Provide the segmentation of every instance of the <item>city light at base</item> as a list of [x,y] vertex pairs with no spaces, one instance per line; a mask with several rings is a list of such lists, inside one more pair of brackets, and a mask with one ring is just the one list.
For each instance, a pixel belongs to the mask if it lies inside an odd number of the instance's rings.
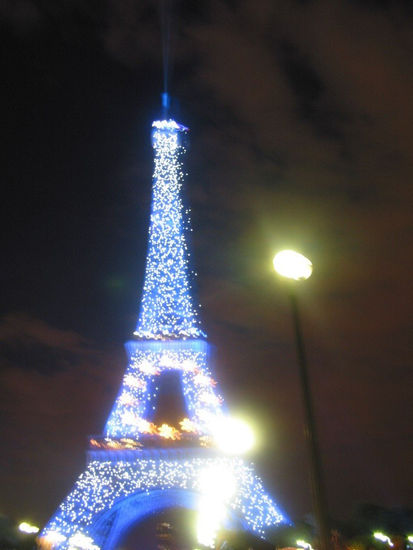
[[309,543],[304,540],[300,539],[296,541],[297,546],[306,550],[313,550],[313,549],[310,543]]
[[275,255],[273,262],[275,271],[280,275],[287,278],[295,280],[302,280],[307,279],[311,276],[313,269],[311,261],[303,255],[292,250],[283,250]]
[[374,532],[373,534],[374,538],[381,541],[386,543],[391,547],[395,546],[394,545],[389,536],[388,536],[381,532]]
[[100,550],[98,546],[94,544],[92,538],[81,533],[77,533],[71,537],[70,536],[69,543],[69,550]]
[[23,533],[30,534],[35,534],[39,532],[39,528],[36,526],[32,525],[27,522],[21,522],[18,527],[19,531]]

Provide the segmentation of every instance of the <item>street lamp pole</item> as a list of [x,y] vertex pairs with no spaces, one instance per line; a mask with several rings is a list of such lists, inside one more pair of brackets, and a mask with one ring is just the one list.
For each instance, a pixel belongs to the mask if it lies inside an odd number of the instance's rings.
[[327,510],[320,455],[308,374],[307,362],[298,306],[294,285],[297,280],[307,279],[312,274],[312,264],[308,259],[292,251],[283,251],[274,257],[274,267],[279,274],[289,279],[288,283],[288,294],[292,311],[293,323],[303,402],[304,412],[304,430],[307,443],[310,462],[310,481],[314,513],[319,533],[320,550],[330,550],[329,528],[327,518]]
[[315,422],[308,375],[307,362],[302,332],[299,311],[296,296],[291,283],[288,293],[292,311],[294,329],[299,370],[302,392],[304,411],[304,429],[308,447],[310,462],[310,480],[314,512],[319,532],[320,544],[321,550],[329,550],[330,545],[329,532],[326,510],[326,502],[318,440]]

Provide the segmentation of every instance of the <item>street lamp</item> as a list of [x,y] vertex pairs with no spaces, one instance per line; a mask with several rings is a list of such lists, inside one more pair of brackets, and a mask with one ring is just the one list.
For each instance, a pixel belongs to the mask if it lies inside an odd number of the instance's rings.
[[312,273],[312,263],[308,258],[292,250],[285,250],[276,254],[273,261],[276,272],[289,280],[288,293],[292,310],[296,346],[303,400],[305,436],[307,441],[310,461],[310,478],[314,512],[319,534],[321,550],[328,550],[330,546],[329,531],[326,510],[326,501],[322,476],[322,470],[319,452],[317,435],[307,369],[307,363],[301,326],[298,305],[295,293],[295,282],[308,279]]
[[292,250],[283,250],[275,255],[273,262],[274,268],[278,274],[284,277],[295,280],[303,280],[308,279],[311,275],[313,270],[311,261],[303,255]]

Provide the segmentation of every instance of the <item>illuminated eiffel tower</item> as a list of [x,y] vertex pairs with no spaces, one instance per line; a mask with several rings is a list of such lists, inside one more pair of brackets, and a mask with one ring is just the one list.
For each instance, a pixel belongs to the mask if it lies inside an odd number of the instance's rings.
[[[86,470],[79,477],[72,491],[61,504],[40,535],[40,546],[57,549],[112,550],[131,526],[149,515],[171,507],[196,508],[205,521],[199,524],[200,542],[212,546],[220,517],[218,512],[225,512],[225,527],[246,529],[264,538],[266,529],[285,521],[275,504],[265,491],[252,466],[238,456],[221,451],[215,445],[214,434],[228,424],[228,417],[223,410],[222,399],[216,392],[209,365],[208,342],[202,329],[191,291],[189,259],[186,237],[189,226],[188,212],[183,207],[181,192],[184,176],[182,160],[188,129],[170,119],[153,122],[152,138],[155,160],[148,250],[143,291],[138,321],[133,339],[126,344],[129,361],[120,390],[101,437],[91,437]],[[187,415],[178,426],[157,425],[153,422],[162,374],[173,371],[179,374]]]

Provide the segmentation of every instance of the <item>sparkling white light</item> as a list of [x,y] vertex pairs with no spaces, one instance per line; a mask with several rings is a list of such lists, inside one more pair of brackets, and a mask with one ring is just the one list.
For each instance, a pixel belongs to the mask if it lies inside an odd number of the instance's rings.
[[264,491],[261,481],[254,473],[253,468],[239,458],[222,457],[192,458],[179,460],[157,459],[144,459],[137,456],[136,460],[102,461],[91,461],[86,470],[79,478],[73,490],[59,508],[42,533],[40,538],[59,540],[52,546],[59,549],[68,548],[71,538],[78,533],[91,538],[90,545],[101,545],[98,532],[94,532],[96,517],[103,517],[105,513],[110,512],[115,503],[130,496],[144,493],[148,495],[147,502],[149,512],[151,507],[150,494],[152,490],[182,489],[199,493],[201,497],[205,492],[205,471],[223,471],[230,472],[233,480],[231,484],[231,494],[226,491],[223,499],[229,511],[233,512],[250,529],[260,536],[264,535],[266,527],[282,522],[284,518],[268,495]]
[[187,244],[185,235],[189,229],[189,218],[185,219],[181,192],[184,175],[181,158],[185,151],[183,141],[188,129],[172,120],[154,122],[153,141],[155,156],[155,164],[153,180],[153,194],[149,233],[149,242],[143,292],[138,323],[134,334],[139,338],[164,340],[174,338],[198,338],[206,335],[201,330],[197,310],[194,306],[191,294],[190,275]]

